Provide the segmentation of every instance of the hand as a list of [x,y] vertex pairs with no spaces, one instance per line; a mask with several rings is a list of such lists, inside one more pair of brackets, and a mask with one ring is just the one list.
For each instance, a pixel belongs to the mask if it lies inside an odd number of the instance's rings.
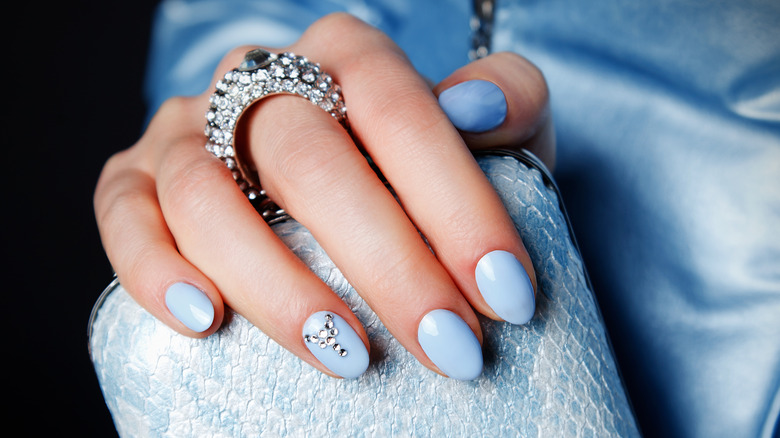
[[[353,137],[325,112],[298,96],[269,97],[245,112],[236,131],[245,148],[241,158],[254,164],[267,195],[309,229],[340,270],[403,346],[431,370],[459,379],[472,379],[481,372],[481,330],[474,310],[494,319],[524,324],[533,314],[536,283],[532,265],[512,222],[463,140],[475,147],[527,145],[550,164],[553,148],[544,79],[527,61],[511,54],[498,54],[462,68],[433,89],[414,70],[402,52],[382,33],[348,15],[336,14],[320,19],[293,46],[271,52],[291,51],[317,61],[342,86]],[[204,337],[219,329],[226,304],[301,359],[331,376],[356,377],[367,368],[369,343],[363,327],[347,306],[278,239],[238,188],[226,166],[204,149],[204,115],[212,88],[199,97],[170,99],[160,108],[139,142],[108,160],[95,191],[95,210],[105,250],[123,286],[144,308],[171,327],[187,336]],[[487,124],[467,126],[453,112],[482,104],[454,86],[470,79],[490,80],[505,98],[505,115]],[[336,337],[349,353],[342,358],[305,340],[304,335],[326,324],[326,312],[340,332]],[[397,202],[361,155],[356,142],[370,154],[399,197]],[[249,46],[228,53],[218,68],[214,81],[241,61]],[[442,109],[464,130],[457,131]]]

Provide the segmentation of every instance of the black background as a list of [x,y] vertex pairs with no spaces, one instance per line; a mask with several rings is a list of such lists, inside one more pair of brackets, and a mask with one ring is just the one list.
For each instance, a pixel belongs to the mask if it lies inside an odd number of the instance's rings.
[[6,107],[3,116],[5,170],[2,182],[6,203],[3,213],[3,302],[5,312],[3,362],[12,365],[3,372],[11,392],[2,391],[12,410],[4,412],[9,433],[21,426],[21,436],[91,436],[108,437],[116,435],[89,357],[87,345],[87,324],[92,304],[112,278],[112,270],[102,250],[92,208],[92,194],[102,165],[111,154],[132,145],[140,136],[145,115],[142,88],[154,1],[111,1],[28,2],[21,5],[21,11],[4,13],[4,74]]

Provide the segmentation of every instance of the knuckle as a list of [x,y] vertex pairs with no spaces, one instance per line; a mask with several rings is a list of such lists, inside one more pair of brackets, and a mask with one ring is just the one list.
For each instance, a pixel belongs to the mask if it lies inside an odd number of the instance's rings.
[[[310,26],[301,39],[306,40],[316,41],[319,46],[326,47],[336,53],[342,67],[351,64],[361,64],[359,61],[365,56],[370,56],[378,52],[383,53],[392,53],[403,55],[402,51],[386,34],[375,27],[348,13],[342,12],[336,12],[322,17]],[[362,64],[370,64],[369,61]]]
[[[379,50],[371,50],[349,53],[344,57],[341,69],[347,75],[353,75],[356,77],[372,77],[377,83],[383,86],[372,87],[378,91],[386,87],[410,83],[409,78],[409,73],[412,69],[410,64],[406,56],[400,49],[395,46],[385,46]],[[374,73],[381,71],[382,75],[378,76]]]
[[118,186],[117,181],[122,179],[123,175],[132,169],[134,160],[133,156],[134,150],[130,148],[115,153],[110,156],[104,164],[97,181],[93,197],[93,202],[97,209],[107,201],[111,197],[111,193],[116,191]]
[[128,219],[135,217],[141,212],[148,208],[150,203],[147,185],[138,183],[138,175],[133,175],[127,174],[123,176],[121,174],[118,179],[131,179],[136,180],[137,184],[123,185],[121,189],[118,188],[113,190],[109,188],[99,192],[99,199],[96,199],[96,219],[101,228],[109,230],[121,230],[126,228]]
[[512,66],[517,70],[522,70],[527,76],[528,74],[530,80],[535,80],[542,84],[546,82],[543,74],[539,68],[525,57],[513,52],[508,52],[498,52],[491,56],[496,63]]
[[285,146],[279,149],[275,157],[270,160],[272,165],[271,175],[262,175],[272,177],[276,186],[300,187],[304,186],[311,187],[321,186],[331,179],[328,175],[334,175],[338,170],[338,159],[342,154],[329,147],[328,144],[334,144],[325,139],[330,136],[321,131],[316,141],[308,142],[297,141],[293,142],[284,142]]
[[104,164],[98,181],[100,187],[100,182],[108,180],[122,169],[127,167],[130,160],[131,153],[129,149],[125,149],[111,155]]
[[198,102],[194,97],[176,96],[167,99],[162,103],[151,120],[148,128],[145,133],[143,138],[157,138],[177,131],[170,130],[171,126],[188,126],[188,121],[193,120],[193,116],[198,113],[202,113]]
[[[275,193],[300,191],[304,188],[320,187],[332,178],[343,152],[352,152],[347,135],[341,128],[335,129],[335,120],[326,120],[327,115],[308,103],[292,98],[272,101],[265,104],[252,122],[255,130],[263,133],[256,136],[250,146],[258,171],[262,186]],[[281,127],[296,127],[293,129],[278,129]]]
[[339,31],[344,31],[351,32],[366,27],[366,25],[363,21],[348,13],[344,12],[334,12],[324,16],[313,23],[310,29],[313,33],[325,32],[326,33],[335,33]]
[[177,144],[187,142],[190,149],[195,144],[202,143],[201,136],[188,131],[183,133],[172,132],[170,126],[175,124],[184,116],[192,111],[193,99],[188,97],[172,97],[163,102],[141,138],[132,146],[114,153],[105,162],[97,180],[93,200],[96,204],[103,201],[108,196],[115,196],[127,185],[131,185],[137,183],[139,174],[152,181],[157,169],[162,161],[168,165],[175,165],[179,160],[170,157]]
[[157,113],[158,114],[168,115],[172,115],[181,114],[187,111],[190,106],[190,98],[179,96],[172,96],[174,97],[167,98],[161,105]]
[[503,66],[504,71],[509,71],[518,72],[522,75],[523,81],[512,81],[511,83],[516,84],[520,87],[525,99],[535,107],[542,108],[547,105],[549,98],[549,92],[546,79],[541,70],[534,64],[525,58],[515,53],[509,52],[499,52],[494,55],[496,64]]
[[161,103],[139,141],[129,149],[138,152],[134,155],[138,162],[148,166],[152,165],[152,160],[158,156],[159,151],[165,150],[178,137],[192,137],[194,132],[200,133],[205,123],[205,118],[201,119],[197,116],[205,114],[200,102],[194,97],[175,96],[167,99]]

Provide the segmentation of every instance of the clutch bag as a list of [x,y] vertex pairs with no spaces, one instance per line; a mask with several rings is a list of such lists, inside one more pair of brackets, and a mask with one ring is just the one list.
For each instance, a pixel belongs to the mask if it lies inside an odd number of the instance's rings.
[[448,436],[525,436],[574,437],[639,436],[634,416],[617,367],[598,307],[555,183],[546,168],[530,153],[494,152],[480,154],[477,161],[501,197],[518,230],[534,263],[539,287],[536,315],[527,325],[519,326],[482,318],[484,365],[483,375],[474,381],[459,381],[442,377],[419,364],[388,332],[304,227],[292,220],[273,225],[274,231],[301,259],[347,303],[366,328],[371,346],[371,366],[359,379],[333,379],[312,368],[267,337],[245,319],[227,309],[224,325],[212,336],[195,340],[175,333],[140,307],[114,279],[95,304],[89,323],[89,350],[99,383],[119,435],[130,437],[173,437]]

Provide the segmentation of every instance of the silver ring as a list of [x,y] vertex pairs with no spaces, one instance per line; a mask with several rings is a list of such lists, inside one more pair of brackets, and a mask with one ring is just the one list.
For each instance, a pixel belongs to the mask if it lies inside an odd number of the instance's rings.
[[268,224],[286,220],[290,216],[269,199],[261,186],[256,172],[240,160],[234,141],[235,128],[243,112],[256,101],[272,95],[287,94],[303,97],[333,116],[345,129],[349,129],[346,110],[340,87],[318,64],[291,53],[274,54],[262,49],[249,51],[240,66],[228,72],[216,83],[216,91],[210,96],[210,106],[206,114],[207,123],[205,133],[208,139],[206,149],[225,163],[239,186]]

